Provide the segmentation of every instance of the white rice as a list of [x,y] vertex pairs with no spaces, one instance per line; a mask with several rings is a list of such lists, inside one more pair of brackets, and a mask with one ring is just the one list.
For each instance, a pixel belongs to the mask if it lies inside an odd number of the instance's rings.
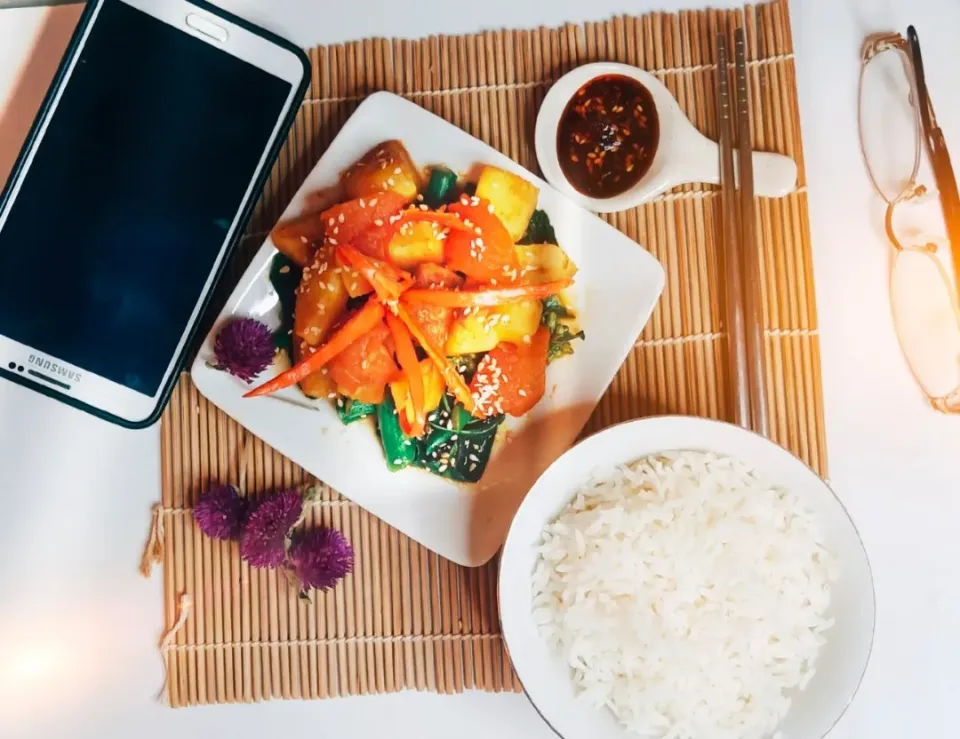
[[544,529],[533,581],[534,615],[543,637],[567,659],[580,697],[598,708],[608,707],[625,727],[641,736],[669,739],[767,739],[790,707],[789,690],[806,687],[828,627],[829,584],[837,578],[833,558],[822,545],[818,522],[794,492],[773,488],[741,462],[709,453],[684,451],[665,453],[618,468],[613,475],[582,488],[556,520]]

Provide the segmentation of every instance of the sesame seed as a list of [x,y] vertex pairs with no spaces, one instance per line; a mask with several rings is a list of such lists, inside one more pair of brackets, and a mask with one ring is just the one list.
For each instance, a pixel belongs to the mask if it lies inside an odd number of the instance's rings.
[[281,267],[279,271],[281,274],[285,274],[290,272],[290,267],[287,265],[285,265]]
[[305,244],[309,243],[309,242],[306,236],[301,235],[300,238],[301,243]]
[[372,207],[376,205],[378,199],[374,198],[369,201],[369,205]]
[[442,473],[446,471],[448,471],[447,470],[449,466],[446,464],[440,464],[438,467],[438,472]]
[[424,198],[422,194],[418,194],[416,197],[416,201],[419,202],[423,202]]
[[333,228],[332,233],[335,235],[339,233],[339,227],[337,226]]
[[401,174],[402,170],[400,167],[396,167],[393,171],[393,175],[394,174],[398,175]]
[[495,286],[497,285],[497,281],[496,278],[491,278],[490,282],[491,284],[491,285]]
[[382,219],[375,219],[374,221],[374,225],[378,227],[379,227],[383,226],[383,222]]
[[527,335],[525,335],[522,340],[524,344],[529,344],[533,341],[532,340],[531,336]]
[[418,206],[421,211],[428,211],[429,209],[427,205],[425,204],[422,204]]
[[474,228],[475,233],[479,235],[483,233],[482,229],[478,226]]
[[336,393],[334,393],[332,392],[327,395],[328,399],[333,399],[337,397]]
[[339,223],[344,223],[345,221],[345,215],[342,213],[340,213],[337,219]]
[[395,180],[394,182],[393,178],[388,178],[387,181],[386,180],[388,186],[394,186],[395,184]]
[[332,226],[336,223],[336,219],[334,217],[330,217],[328,221],[328,225],[331,226]]
[[338,243],[336,239],[331,237],[328,238],[328,243],[330,243],[332,245],[337,245]]
[[471,199],[470,204],[474,206],[478,206],[480,203],[480,198],[474,195]]
[[491,204],[489,204],[487,209],[490,214],[494,214],[495,210],[493,205]]
[[366,207],[365,200],[362,198],[359,199],[359,204],[361,208],[365,208]]
[[400,465],[402,462],[403,461],[399,459],[395,459],[393,462],[394,465]]
[[469,467],[469,471],[472,472],[476,469],[477,465],[476,463],[471,463]]
[[527,392],[523,389],[522,388],[518,390],[518,394],[522,397],[526,397],[527,396]]

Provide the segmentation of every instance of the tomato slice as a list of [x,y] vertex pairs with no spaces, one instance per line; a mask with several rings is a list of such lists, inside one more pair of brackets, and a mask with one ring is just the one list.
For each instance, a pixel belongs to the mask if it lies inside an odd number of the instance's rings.
[[[393,342],[387,326],[382,322],[353,342],[328,364],[328,374],[332,380],[350,396],[360,400],[357,395],[362,388],[368,388],[366,398],[379,392],[381,399],[384,386],[397,378],[399,371],[393,356]],[[369,399],[364,402],[375,402]]]
[[539,402],[545,393],[545,377],[550,337],[550,330],[542,325],[528,343],[517,344],[502,342],[489,352],[480,363],[469,388],[476,404],[473,415],[482,418],[503,413],[516,417],[523,416]]
[[520,268],[513,241],[504,225],[491,210],[489,203],[481,198],[462,196],[460,201],[449,206],[448,211],[457,215],[472,228],[472,232],[451,232],[448,237],[446,249],[447,267],[475,279],[492,284],[509,284],[517,280]]
[[325,241],[331,246],[348,244],[367,254],[368,249],[376,252],[367,255],[382,258],[392,231],[390,217],[398,215],[404,205],[404,198],[396,193],[386,192],[367,198],[359,198],[341,203],[326,210],[321,214],[325,227]]

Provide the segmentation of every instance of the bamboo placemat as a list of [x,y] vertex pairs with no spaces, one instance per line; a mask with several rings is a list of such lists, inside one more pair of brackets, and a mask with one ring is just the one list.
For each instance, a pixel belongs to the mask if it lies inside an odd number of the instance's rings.
[[[304,472],[235,424],[203,399],[184,375],[162,420],[162,503],[155,512],[163,547],[166,623],[171,632],[162,649],[168,668],[168,696],[171,706],[284,698],[319,698],[415,688],[443,692],[520,690],[498,634],[495,561],[478,569],[461,568],[428,551],[327,488],[310,512],[308,525],[323,523],[341,529],[355,545],[358,568],[333,593],[305,602],[276,573],[253,570],[239,560],[236,546],[204,539],[192,522],[192,506],[199,493],[218,481],[243,485],[251,495],[304,481]],[[547,30],[504,31],[412,41],[380,39],[312,49],[313,84],[257,208],[248,234],[221,293],[225,296],[306,175],[361,100],[374,90],[389,90],[412,99],[536,171],[533,132],[536,110],[551,82],[576,65],[613,59],[649,69],[671,89],[694,124],[716,139],[713,46],[716,30],[743,25],[747,32],[754,149],[784,152],[798,160],[798,192],[780,200],[758,200],[757,226],[761,239],[769,403],[773,438],[826,474],[819,350],[792,42],[786,1],[738,10],[651,14]],[[725,419],[723,339],[714,246],[720,210],[716,187],[687,185],[632,211],[609,216],[611,223],[651,251],[667,268],[666,290],[644,333],[592,417],[586,433],[632,418],[669,412]]]

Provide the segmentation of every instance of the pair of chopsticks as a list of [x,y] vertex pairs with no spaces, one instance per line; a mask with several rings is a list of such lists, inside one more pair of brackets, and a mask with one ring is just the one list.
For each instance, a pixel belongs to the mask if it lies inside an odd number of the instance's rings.
[[[769,435],[764,358],[759,251],[755,226],[754,194],[749,105],[745,56],[745,35],[742,28],[737,28],[734,36],[736,79],[736,106],[732,104],[728,75],[729,63],[725,33],[718,34],[717,94],[719,119],[720,171],[726,328],[732,399],[736,422],[765,436]],[[738,133],[738,157],[736,170],[734,163],[734,125]]]

